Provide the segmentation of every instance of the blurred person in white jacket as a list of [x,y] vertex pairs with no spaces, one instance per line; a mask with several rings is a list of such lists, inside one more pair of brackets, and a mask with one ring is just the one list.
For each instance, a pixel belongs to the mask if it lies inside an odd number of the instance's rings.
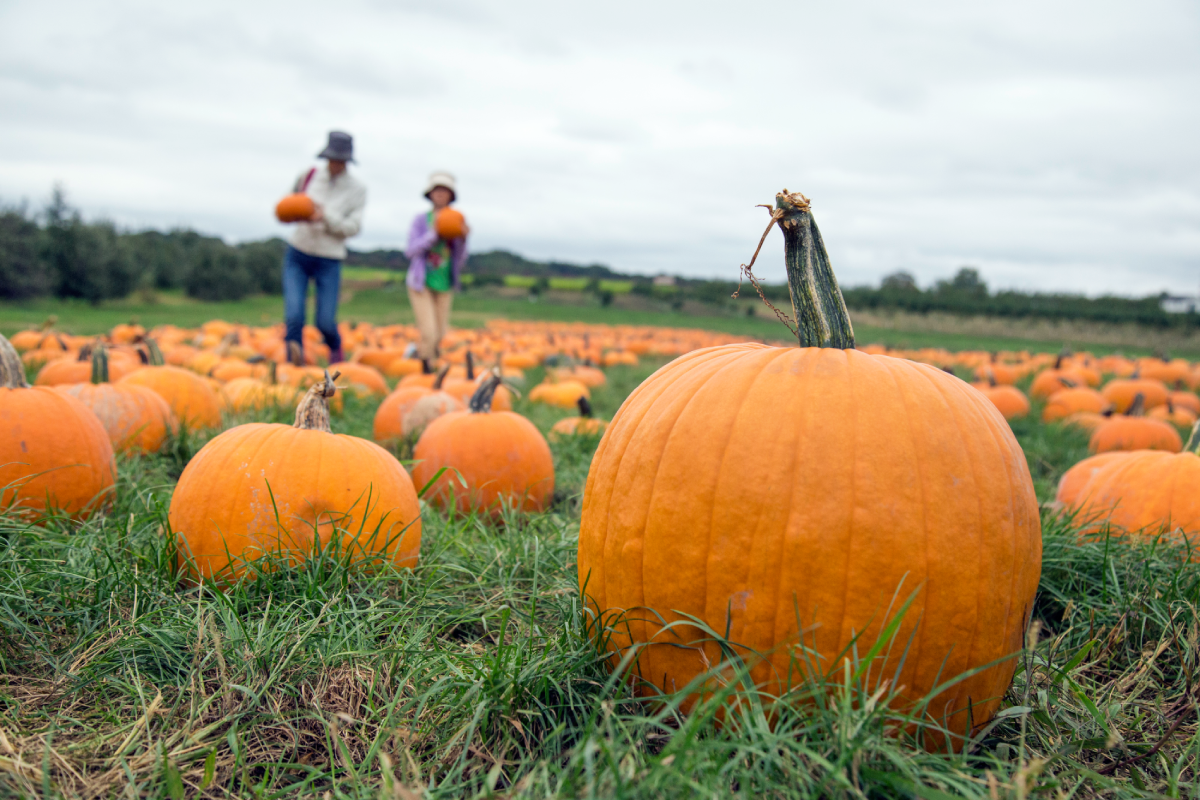
[[347,170],[347,163],[353,161],[353,138],[345,132],[331,131],[327,145],[316,157],[327,160],[325,165],[311,168],[298,178],[294,191],[306,192],[314,203],[315,212],[309,220],[297,224],[284,258],[283,277],[287,349],[293,363],[304,363],[302,330],[305,322],[305,302],[309,280],[313,280],[316,290],[315,323],[330,350],[329,364],[344,360],[337,320],[337,309],[341,275],[341,263],[347,256],[346,239],[360,233],[366,198],[366,187]]

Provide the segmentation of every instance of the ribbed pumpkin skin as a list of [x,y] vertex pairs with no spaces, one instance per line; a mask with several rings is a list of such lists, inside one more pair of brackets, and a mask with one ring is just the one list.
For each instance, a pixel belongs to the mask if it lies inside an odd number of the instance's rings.
[[154,391],[166,400],[178,420],[192,428],[216,428],[221,426],[220,400],[218,396],[208,381],[196,374],[181,368],[169,366],[155,366],[140,369],[122,378],[118,383],[144,386]]
[[524,512],[539,512],[545,508],[553,494],[554,484],[553,460],[548,444],[536,427],[528,419],[513,412],[476,413],[461,411],[440,416],[428,425],[414,449],[413,479],[418,485],[425,486],[443,466],[455,468],[467,484],[466,489],[450,469],[429,490],[430,501],[442,508],[448,504],[452,485],[457,509],[463,512],[476,508],[499,513],[502,501]]
[[112,447],[107,432],[93,413],[78,399],[46,387],[0,388],[0,500],[6,505],[16,496],[16,506],[45,511],[48,505],[76,516],[85,516],[113,490],[115,470]]
[[175,424],[174,416],[166,401],[151,389],[136,385],[126,385],[79,383],[55,387],[55,391],[72,396],[84,403],[100,420],[117,452],[133,452],[150,453],[159,451]]
[[[975,389],[933,367],[852,350],[772,347],[748,343],[697,351],[664,366],[629,396],[609,426],[591,465],[585,491],[578,558],[580,584],[595,609],[629,610],[633,642],[648,643],[660,628],[646,607],[673,621],[682,613],[702,618],[715,631],[770,658],[754,667],[752,677],[771,695],[784,691],[800,613],[807,646],[815,646],[826,672],[857,631],[865,631],[857,650],[865,653],[885,623],[888,608],[922,587],[903,622],[891,660],[871,673],[892,678],[904,643],[917,631],[900,680],[910,698],[924,697],[935,683],[1020,650],[1041,569],[1040,513],[1024,455],[1000,413]],[[714,643],[679,648],[704,637],[689,627],[644,649],[637,666],[643,679],[665,690],[679,689],[722,658]],[[1011,660],[957,684],[929,708],[958,732],[966,729],[968,697],[976,726],[994,714],[1015,670]],[[623,648],[632,642],[621,627],[612,643]]]
[[1107,519],[1112,526],[1130,532],[1158,533],[1163,527],[1180,528],[1189,533],[1200,533],[1200,457],[1191,452],[1173,453],[1158,451],[1138,451],[1129,453],[1100,465],[1088,485],[1086,496],[1076,498],[1070,505],[1080,508],[1084,519],[1093,517]]
[[[344,554],[353,546],[356,560],[364,554],[383,552],[396,566],[409,567],[416,564],[421,538],[420,510],[414,484],[394,457],[375,444],[359,438],[279,424],[251,423],[227,430],[206,444],[184,470],[172,496],[169,514],[171,528],[180,538],[180,551],[190,553],[201,576],[229,578],[239,576],[245,567],[239,559],[252,560],[268,553],[288,553],[300,561],[311,553],[315,522],[323,545],[329,545],[335,526],[356,536],[340,545]],[[226,550],[236,559],[231,566]]]

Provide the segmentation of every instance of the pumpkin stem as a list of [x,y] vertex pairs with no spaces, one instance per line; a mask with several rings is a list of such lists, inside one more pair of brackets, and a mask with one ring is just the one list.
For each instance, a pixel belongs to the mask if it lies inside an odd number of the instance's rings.
[[0,334],[0,388],[28,388],[29,384],[26,380],[23,363],[20,357],[6,337]]
[[473,353],[468,349],[466,353],[466,375],[467,379],[472,381],[475,379],[474,362]]
[[991,387],[995,387],[997,384],[993,370],[989,368],[988,373],[988,377],[989,383]]
[[278,364],[274,360],[268,361],[267,372],[267,383],[270,385],[275,385],[278,381],[277,370]]
[[473,413],[485,413],[490,411],[494,393],[501,383],[501,378],[493,373],[481,383],[472,396],[469,403],[469,410]]
[[776,210],[773,215],[778,215],[778,224],[784,236],[785,263],[800,347],[854,349],[855,343],[851,322],[819,230],[812,216],[808,199],[798,193],[788,193],[786,189],[776,195]]
[[1144,410],[1144,394],[1140,392],[1136,394],[1136,396],[1126,412],[1126,416],[1141,416]]
[[441,390],[444,382],[450,370],[450,364],[445,364],[439,370],[432,384],[432,389],[436,391]]
[[336,372],[332,375],[325,369],[323,380],[311,386],[297,408],[294,427],[303,430],[317,430],[331,433],[328,399],[333,397],[337,391],[333,381],[340,377],[340,372]]
[[1200,419],[1193,427],[1187,442],[1184,447],[1184,451],[1200,455]]
[[433,374],[434,371],[430,362],[429,358],[421,358],[422,374]]
[[92,370],[91,379],[91,384],[99,384],[108,383],[110,379],[108,355],[106,347],[102,344],[97,344],[92,352],[91,359]]
[[1077,385],[1075,381],[1069,378],[1059,376],[1058,380],[1064,387],[1069,388],[1075,388]]
[[584,418],[593,418],[593,409],[587,397],[581,395],[577,400],[577,404],[580,412],[580,416]]
[[164,366],[165,360],[161,351],[154,338],[146,337],[144,341],[146,346],[148,363],[152,366]]

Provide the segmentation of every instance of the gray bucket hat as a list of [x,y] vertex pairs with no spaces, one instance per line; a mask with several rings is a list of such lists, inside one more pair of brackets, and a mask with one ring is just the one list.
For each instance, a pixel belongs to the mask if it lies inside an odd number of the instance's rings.
[[331,131],[328,136],[328,142],[326,146],[316,157],[320,158],[353,162],[353,139],[350,134],[340,131]]

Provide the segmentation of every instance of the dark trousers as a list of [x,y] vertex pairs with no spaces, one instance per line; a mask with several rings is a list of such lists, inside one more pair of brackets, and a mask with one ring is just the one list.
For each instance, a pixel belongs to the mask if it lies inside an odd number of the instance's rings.
[[305,304],[309,279],[315,283],[316,295],[315,325],[323,335],[326,345],[332,350],[339,350],[341,343],[336,317],[340,285],[340,260],[310,256],[289,245],[285,254],[283,266],[283,289],[285,306],[286,340],[295,342],[303,346],[302,332],[305,321]]

